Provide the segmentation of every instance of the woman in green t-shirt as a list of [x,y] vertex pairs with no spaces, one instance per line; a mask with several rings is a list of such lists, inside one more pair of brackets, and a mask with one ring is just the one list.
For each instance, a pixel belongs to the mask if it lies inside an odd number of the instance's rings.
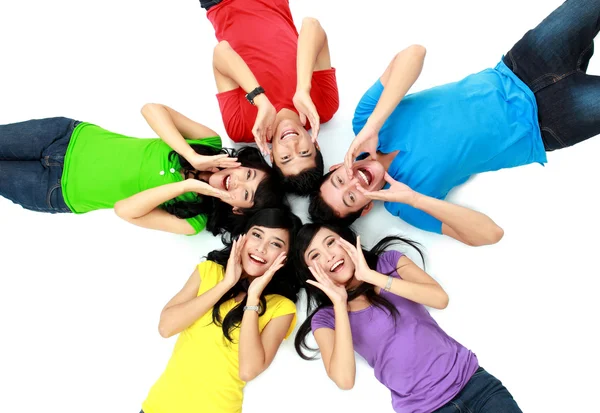
[[83,213],[99,209],[114,208],[118,216],[138,226],[189,235],[196,234],[206,228],[214,234],[243,227],[247,216],[259,209],[279,206],[282,202],[278,182],[270,167],[256,148],[245,147],[238,150],[221,148],[221,138],[212,130],[163,105],[147,103],[141,112],[160,139],[139,139],[107,131],[95,125],[64,118],[33,120],[0,126],[0,195],[30,210],[53,213],[64,212]]

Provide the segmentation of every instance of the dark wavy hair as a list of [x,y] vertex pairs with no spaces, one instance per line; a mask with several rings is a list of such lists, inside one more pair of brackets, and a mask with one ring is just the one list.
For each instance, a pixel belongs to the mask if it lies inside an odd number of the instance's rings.
[[311,194],[309,204],[308,211],[311,221],[315,223],[330,223],[342,227],[346,227],[352,225],[361,215],[364,207],[357,211],[350,213],[343,217],[339,216],[333,208],[324,200],[320,191],[321,186],[331,175],[333,170],[322,177],[317,191]]
[[[227,231],[234,232],[244,227],[245,223],[250,215],[265,208],[271,208],[280,206],[285,202],[281,196],[281,186],[279,180],[273,170],[267,163],[258,149],[246,146],[237,150],[228,148],[217,149],[193,143],[191,147],[199,154],[209,156],[221,154],[226,154],[231,157],[236,157],[242,166],[259,170],[265,172],[266,176],[259,184],[255,193],[254,204],[251,208],[243,208],[238,215],[233,212],[233,207],[217,198],[197,195],[195,201],[181,201],[173,200],[164,204],[162,208],[171,214],[182,219],[190,218],[203,214],[207,216],[207,222],[206,229],[214,235],[222,234]],[[178,159],[185,174],[197,172],[193,166],[182,156],[173,150],[169,155],[170,160]]]
[[[351,228],[327,224],[313,224],[305,224],[300,230],[296,238],[296,243],[292,259],[300,283],[305,286],[307,298],[307,318],[300,327],[295,338],[295,348],[300,357],[306,360],[314,359],[318,350],[309,346],[306,342],[306,338],[311,329],[311,323],[314,316],[321,309],[333,305],[329,297],[318,288],[305,282],[310,279],[314,280],[304,259],[304,254],[310,243],[320,229],[327,228],[355,246],[358,238]],[[361,248],[369,268],[376,270],[379,257],[389,247],[396,244],[404,244],[416,249],[424,262],[424,256],[417,242],[397,236],[387,236],[381,240],[370,250]],[[360,296],[365,296],[369,303],[388,312],[396,323],[396,317],[400,315],[395,307],[386,299],[375,292],[375,287],[368,283],[361,283],[355,288],[348,290],[348,298],[349,302]],[[306,355],[305,350],[314,352],[314,355]]]
[[286,176],[275,162],[273,162],[273,169],[280,180],[284,191],[290,193],[302,196],[308,195],[318,189],[321,182],[324,170],[324,166],[323,157],[321,151],[315,146],[316,153],[315,156],[315,166],[311,168],[306,169],[295,175]]
[[[243,233],[247,232],[254,226],[259,226],[271,228],[285,229],[289,231],[290,239],[288,256],[293,251],[296,235],[302,224],[299,218],[291,212],[288,207],[282,208],[272,208],[261,210],[249,218],[243,231],[239,234],[225,235],[221,237],[226,245],[224,249],[212,251],[207,255],[207,259],[221,265],[225,268],[231,252],[233,240]],[[234,329],[240,327],[243,315],[243,309],[247,301],[247,296],[222,318],[220,314],[220,308],[223,303],[237,296],[242,292],[247,292],[250,284],[248,279],[241,278],[232,288],[219,299],[213,308],[212,315],[213,322],[217,325],[222,327],[223,333],[226,339],[232,342],[231,333]],[[273,278],[268,284],[260,297],[261,311],[259,315],[263,315],[267,308],[265,296],[271,294],[278,294],[296,302],[300,287],[289,258],[285,265],[277,271]]]

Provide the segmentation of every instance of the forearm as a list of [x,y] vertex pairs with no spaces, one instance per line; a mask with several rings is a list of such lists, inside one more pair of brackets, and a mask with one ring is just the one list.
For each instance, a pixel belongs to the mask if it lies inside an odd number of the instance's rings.
[[142,110],[142,114],[149,125],[158,136],[170,147],[186,159],[195,153],[185,138],[195,138],[213,135],[212,131],[205,126],[200,124],[161,104],[156,104],[150,103],[143,106]]
[[[188,191],[186,187],[186,180],[180,182],[172,183],[149,189],[148,189],[116,203],[114,208],[117,215],[125,219],[134,219],[142,217],[146,215],[165,202],[177,197]],[[170,173],[168,170],[164,173]]]
[[228,42],[223,41],[215,48],[215,52],[213,58],[213,66],[220,74],[229,78],[236,82],[247,94],[260,85],[254,75],[248,66],[238,53],[230,46]]
[[167,338],[179,333],[191,325],[214,307],[218,300],[232,287],[223,282],[221,282],[201,295],[191,300],[165,309],[161,314],[159,326],[159,332],[161,336]]
[[[241,325],[239,343],[239,366],[240,378],[245,381],[251,380],[260,374],[265,368],[265,350],[261,339],[258,322],[259,318],[258,312],[249,310],[244,312]],[[258,298],[252,298],[248,297],[247,306],[259,305],[260,302]]]
[[311,18],[304,18],[298,40],[297,57],[297,90],[301,90],[310,91],[311,87],[312,77],[316,62],[319,54],[327,44],[327,38],[325,33],[318,20]]
[[342,389],[349,389],[353,387],[355,379],[356,367],[354,351],[350,325],[346,303],[338,305],[334,305],[335,321],[335,340],[328,370],[329,377]]
[[[436,284],[419,283],[397,278],[392,278],[390,292],[396,295],[417,303],[425,305],[433,308],[442,309],[446,307],[448,303],[448,296],[440,286]],[[383,289],[388,285],[389,276],[371,270],[369,283]]]
[[434,217],[453,230],[459,236],[460,240],[469,245],[478,246],[492,244],[497,242],[503,237],[503,231],[491,218],[484,214],[452,203],[427,196],[417,193],[411,205],[414,207],[423,211]]
[[370,116],[366,124],[378,132],[385,122],[418,78],[422,69],[425,56],[425,48],[417,45],[413,45],[397,54],[394,58],[388,69],[381,79],[384,85],[384,89],[376,106],[373,112]]

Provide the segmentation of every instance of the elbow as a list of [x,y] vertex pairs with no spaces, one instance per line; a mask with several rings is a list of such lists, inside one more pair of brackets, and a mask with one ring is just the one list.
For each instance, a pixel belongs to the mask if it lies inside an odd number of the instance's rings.
[[354,383],[355,383],[354,377],[348,377],[346,378],[334,379],[334,381],[338,388],[342,390],[350,390],[354,387]]
[[154,103],[145,103],[141,109],[141,113],[144,118],[147,118],[156,108],[161,106],[161,105]]
[[214,67],[214,62],[218,61],[223,55],[223,54],[232,49],[228,41],[224,40],[222,40],[214,47],[213,52],[213,65]]
[[160,322],[159,324],[158,331],[161,337],[164,338],[169,338],[171,337],[176,333],[164,323]]
[[504,230],[496,224],[492,224],[492,225],[485,233],[482,238],[478,243],[474,243],[473,247],[474,246],[479,246],[492,245],[497,243],[503,238],[504,234]]
[[304,17],[302,21],[302,26],[310,26],[319,27],[321,26],[319,20],[313,17]]
[[399,53],[398,53],[397,57],[401,54],[410,56],[412,58],[416,60],[423,61],[426,55],[426,49],[423,45],[413,44]]
[[130,219],[127,213],[127,209],[125,205],[123,200],[116,202],[114,206],[114,211],[117,216],[125,220],[126,220]]
[[248,382],[252,380],[257,377],[260,373],[260,371],[257,371],[251,368],[245,367],[240,366],[239,371],[239,379],[245,382]]
[[443,290],[442,293],[439,299],[439,302],[433,307],[440,310],[442,310],[446,309],[449,303],[449,297]]

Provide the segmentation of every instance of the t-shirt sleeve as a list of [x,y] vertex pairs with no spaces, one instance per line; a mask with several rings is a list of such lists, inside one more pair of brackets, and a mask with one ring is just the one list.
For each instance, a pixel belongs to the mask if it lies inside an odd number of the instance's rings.
[[186,218],[186,221],[192,226],[194,230],[194,234],[187,234],[190,236],[196,235],[200,232],[206,227],[207,219],[206,215],[202,214],[194,217],[188,218]]
[[441,221],[428,214],[427,213],[408,205],[399,203],[386,202],[385,207],[390,213],[399,217],[409,224],[425,231],[441,234],[442,232],[442,225]]
[[222,266],[212,261],[207,260],[198,264],[197,267],[200,279],[200,285],[198,295],[199,296],[207,291],[212,288],[223,279],[224,275],[224,270]]
[[248,112],[248,108],[244,108],[242,104],[248,104],[245,100],[245,94],[241,88],[237,88],[226,92],[218,93],[217,97],[224,125],[229,138],[238,143],[246,143],[255,142],[252,133],[253,120],[257,117],[255,112],[252,122],[249,125],[249,118],[252,114]]
[[390,275],[396,278],[401,278],[397,272],[397,268],[398,260],[404,255],[402,252],[394,250],[386,251],[379,256],[377,264],[377,271],[382,274]]
[[328,328],[334,330],[335,328],[335,316],[332,308],[327,307],[317,311],[313,317],[311,321],[311,328],[314,334],[317,329],[322,328]]
[[287,332],[285,336],[286,340],[290,336],[294,329],[296,324],[296,305],[292,301],[287,298],[283,297],[277,297],[279,298],[275,305],[270,318],[271,320],[278,317],[283,316],[290,314],[294,315]]
[[332,118],[339,108],[339,94],[336,76],[336,69],[334,68],[327,69],[313,72],[311,93],[311,97],[319,115],[321,123],[325,123],[332,119]]
[[379,100],[384,88],[379,79],[365,93],[357,105],[353,119],[353,130],[355,135],[359,133],[362,129],[375,108]]

